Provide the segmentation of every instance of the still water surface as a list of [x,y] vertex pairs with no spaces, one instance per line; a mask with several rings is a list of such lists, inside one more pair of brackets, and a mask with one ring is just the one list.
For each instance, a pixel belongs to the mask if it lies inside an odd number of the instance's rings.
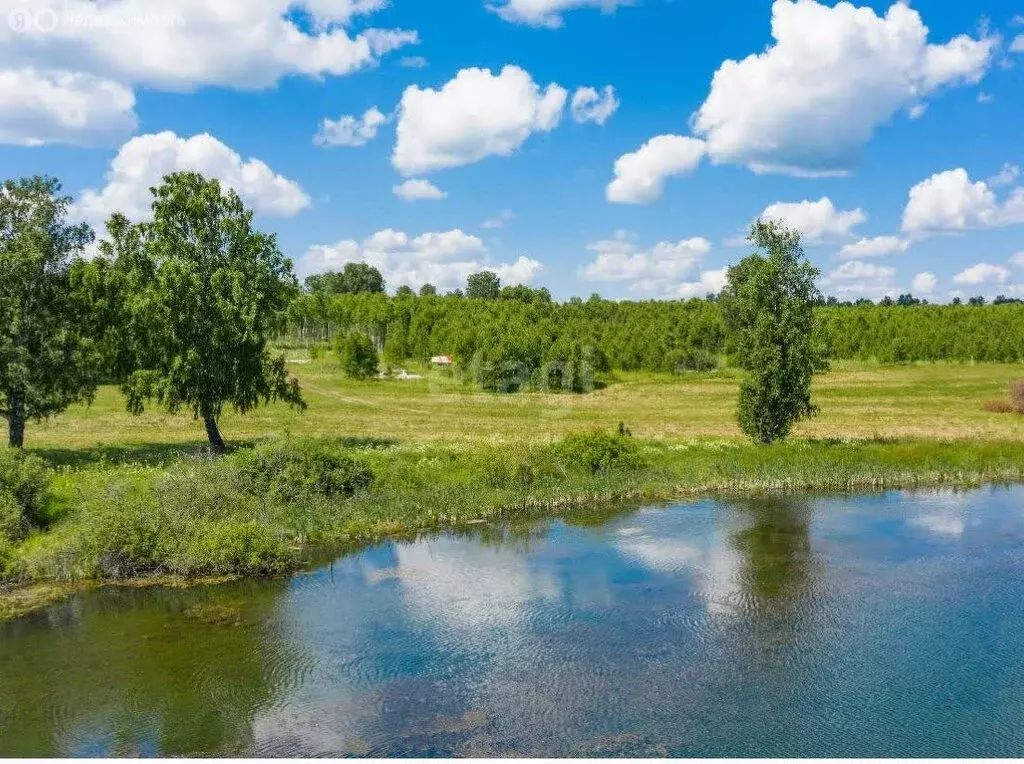
[[0,627],[0,755],[542,755],[746,755],[793,756],[1024,755],[1024,487],[957,493],[918,493],[700,503],[575,517],[380,545],[294,577],[192,590],[100,590]]

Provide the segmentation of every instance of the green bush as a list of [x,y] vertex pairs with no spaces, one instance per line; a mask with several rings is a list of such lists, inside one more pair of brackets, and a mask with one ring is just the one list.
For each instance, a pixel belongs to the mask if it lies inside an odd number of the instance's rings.
[[24,515],[22,508],[12,494],[8,490],[0,489],[0,540],[11,542],[19,541],[23,539],[28,529],[28,523]]
[[615,471],[629,471],[641,469],[646,465],[635,442],[628,435],[610,435],[600,431],[569,435],[553,447],[553,459],[566,470],[587,472],[591,474],[605,474]]
[[231,457],[237,469],[241,487],[246,491],[257,496],[265,496],[274,501],[289,503],[305,497],[316,496],[330,497],[350,495],[371,485],[375,476],[368,466],[345,453],[338,446],[320,440],[300,439],[267,443],[250,450],[239,452]]
[[20,507],[25,521],[36,527],[46,524],[46,508],[49,497],[49,476],[43,461],[39,458],[16,449],[0,449],[0,491],[5,491],[11,495]]
[[12,543],[4,537],[0,536],[0,580],[4,579],[12,575],[14,566],[13,557],[14,548]]
[[266,525],[255,522],[220,522],[209,524],[204,533],[196,534],[184,550],[184,555],[176,561],[175,567],[183,575],[262,574],[277,572],[286,568],[287,551],[282,541]]
[[370,338],[364,333],[357,331],[338,336],[335,340],[334,350],[345,374],[350,378],[363,380],[375,377],[378,373],[379,361],[377,352]]
[[273,521],[262,499],[239,492],[220,463],[184,465],[145,485],[117,485],[81,504],[67,536],[56,536],[56,541],[34,565],[38,572],[52,578],[124,578],[155,573],[166,573],[190,576],[262,573],[284,569],[292,554],[284,540],[275,533]]

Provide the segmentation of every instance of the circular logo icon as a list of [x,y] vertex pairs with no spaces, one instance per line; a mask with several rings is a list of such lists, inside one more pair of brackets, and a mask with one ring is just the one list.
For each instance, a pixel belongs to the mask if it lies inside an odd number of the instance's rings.
[[30,31],[34,22],[34,14],[27,8],[13,8],[8,15],[8,24],[11,29],[18,33],[25,33]]
[[55,30],[59,22],[58,14],[51,8],[44,8],[35,13],[34,22],[36,29],[43,32],[51,32]]

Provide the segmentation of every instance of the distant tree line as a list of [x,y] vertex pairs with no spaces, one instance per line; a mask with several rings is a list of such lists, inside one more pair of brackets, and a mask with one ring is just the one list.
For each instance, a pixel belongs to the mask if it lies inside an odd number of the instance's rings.
[[[472,278],[466,289],[439,295],[432,286],[426,291],[401,290],[392,297],[380,290],[332,294],[307,290],[288,307],[288,331],[278,339],[303,344],[332,343],[336,334],[357,331],[369,336],[388,363],[427,359],[438,354],[450,354],[461,367],[490,362],[505,365],[523,363],[535,370],[552,361],[566,361],[570,352],[587,348],[600,365],[611,369],[661,371],[702,371],[716,367],[722,360],[740,366],[742,350],[728,332],[721,301],[717,296],[684,300],[616,301],[595,296],[556,303],[545,289],[501,285],[495,274],[487,274],[483,296],[477,288],[482,281]],[[906,293],[895,300],[843,302],[818,295],[812,299],[814,340],[836,359],[873,360],[883,363],[937,361],[1024,362],[1024,303],[1003,297],[988,304],[980,297],[947,305],[931,304]]]

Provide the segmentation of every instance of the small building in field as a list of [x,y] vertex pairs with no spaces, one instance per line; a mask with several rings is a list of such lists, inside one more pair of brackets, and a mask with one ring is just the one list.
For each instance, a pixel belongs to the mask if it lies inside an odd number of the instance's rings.
[[430,362],[432,365],[449,366],[453,364],[452,356],[446,355],[439,355],[431,358]]

